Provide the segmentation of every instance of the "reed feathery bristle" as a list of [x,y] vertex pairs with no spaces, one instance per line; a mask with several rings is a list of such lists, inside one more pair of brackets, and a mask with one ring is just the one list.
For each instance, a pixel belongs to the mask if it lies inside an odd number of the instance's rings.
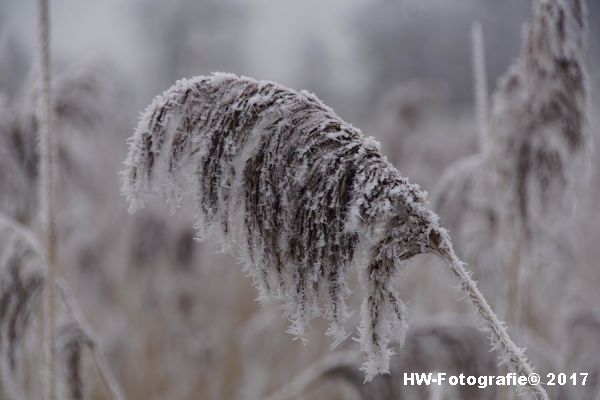
[[[449,237],[430,208],[422,191],[404,177],[382,156],[377,143],[344,121],[312,94],[292,90],[271,82],[258,81],[230,74],[216,73],[210,76],[181,80],[155,99],[142,115],[130,143],[122,191],[129,201],[131,211],[143,206],[146,195],[155,192],[164,193],[174,210],[185,193],[193,192],[199,213],[201,234],[219,233],[230,242],[241,235],[249,273],[258,285],[263,298],[274,297],[284,299],[291,324],[290,332],[301,338],[310,319],[320,314],[332,321],[329,332],[338,343],[346,337],[343,325],[349,315],[344,301],[348,294],[347,272],[360,246],[368,249],[368,265],[361,271],[366,291],[361,309],[360,344],[368,356],[363,368],[367,381],[380,373],[389,373],[390,342],[402,342],[407,328],[405,307],[395,290],[395,278],[401,263],[417,255],[432,252],[443,258],[460,281],[467,295],[490,329],[493,339],[517,372],[532,371],[522,351],[515,346],[455,254]],[[546,399],[544,389],[531,387],[539,399]],[[234,221],[244,221],[243,227],[236,229]]]
[[[123,189],[133,209],[143,205],[144,195],[154,191],[163,191],[173,206],[177,206],[183,193],[193,190],[199,211],[201,234],[217,230],[233,242],[235,214],[240,214],[245,226],[240,230],[245,239],[244,251],[247,256],[247,269],[258,285],[263,297],[274,296],[285,300],[293,334],[302,337],[308,321],[321,313],[333,322],[329,332],[338,342],[346,337],[343,325],[348,315],[345,299],[350,291],[346,286],[346,275],[361,239],[372,249],[371,262],[364,273],[369,295],[365,298],[362,336],[372,364],[387,365],[389,340],[400,340],[406,325],[403,305],[392,284],[399,262],[429,250],[429,233],[437,227],[437,217],[429,209],[424,195],[417,186],[409,183],[381,154],[376,143],[345,122],[313,95],[294,91],[274,83],[217,73],[211,76],[182,80],[156,99],[142,116],[131,143]],[[320,307],[316,300],[324,296],[326,307]]]

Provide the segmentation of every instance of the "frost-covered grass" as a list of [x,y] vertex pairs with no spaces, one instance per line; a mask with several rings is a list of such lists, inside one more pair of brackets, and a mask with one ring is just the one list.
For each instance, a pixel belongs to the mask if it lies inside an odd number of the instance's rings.
[[[432,253],[444,259],[489,331],[492,348],[500,350],[501,360],[520,375],[529,375],[533,371],[523,351],[516,346],[456,255],[446,230],[440,227],[420,188],[401,175],[382,155],[378,144],[344,121],[312,94],[292,90],[271,82],[259,81],[230,74],[217,73],[210,76],[181,80],[155,99],[142,115],[132,139],[123,177],[123,192],[129,201],[131,212],[142,206],[149,193],[164,193],[173,210],[179,205],[184,193],[195,193],[194,203],[198,210],[200,237],[221,234],[225,245],[240,238],[248,272],[259,288],[261,300],[283,299],[291,325],[289,332],[302,339],[308,322],[315,316],[322,315],[332,321],[327,333],[334,338],[333,348],[347,338],[344,324],[349,316],[345,305],[347,272],[362,244],[366,254],[365,265],[360,265],[365,293],[361,308],[361,323],[358,329],[361,348],[368,356],[363,368],[368,382],[377,374],[389,373],[390,358],[394,353],[389,342],[403,343],[406,330],[406,310],[395,289],[396,272],[404,262],[419,254]],[[548,397],[543,388],[530,385],[529,390],[540,400]],[[243,221],[243,226],[236,231],[237,220]]]

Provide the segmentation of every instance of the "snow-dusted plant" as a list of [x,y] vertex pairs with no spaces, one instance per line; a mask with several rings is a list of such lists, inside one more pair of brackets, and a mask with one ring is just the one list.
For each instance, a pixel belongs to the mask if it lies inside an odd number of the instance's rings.
[[[132,139],[123,177],[123,190],[133,211],[142,206],[148,193],[163,192],[172,207],[176,207],[186,193],[193,193],[198,213],[201,238],[213,233],[221,233],[228,244],[239,238],[246,262],[246,269],[258,286],[263,299],[274,297],[284,300],[291,323],[291,332],[301,338],[309,321],[319,314],[332,321],[328,332],[338,343],[347,336],[343,326],[349,314],[345,302],[348,295],[347,274],[358,250],[363,247],[367,249],[367,263],[361,270],[366,290],[361,311],[360,342],[368,358],[363,367],[368,379],[388,370],[392,350],[387,347],[391,341],[402,342],[407,328],[405,307],[394,288],[395,276],[403,262],[418,254],[435,253],[443,258],[460,281],[464,290],[490,329],[494,345],[501,348],[506,360],[522,375],[532,371],[522,351],[516,347],[455,254],[449,237],[430,208],[422,191],[404,177],[382,156],[377,143],[340,118],[311,93],[295,91],[274,83],[239,77],[231,74],[216,74],[181,80],[155,99],[142,115]],[[539,398],[546,398],[543,388],[533,387]]]

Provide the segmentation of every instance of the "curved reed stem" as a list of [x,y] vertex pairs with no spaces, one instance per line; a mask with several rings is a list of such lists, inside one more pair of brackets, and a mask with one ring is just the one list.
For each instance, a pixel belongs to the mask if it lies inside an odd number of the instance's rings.
[[[448,238],[442,232],[432,237],[434,244],[437,244],[437,252],[446,262],[451,270],[461,283],[461,287],[484,322],[491,333],[490,339],[494,349],[498,348],[503,356],[503,361],[520,376],[528,376],[533,373],[533,369],[530,365],[524,353],[524,349],[517,347],[510,337],[504,325],[498,318],[491,308],[483,295],[479,290],[476,283],[471,277],[469,272],[465,269],[464,265],[456,255]],[[528,389],[534,395],[536,400],[547,400],[548,396],[544,388],[540,385],[529,385]]]

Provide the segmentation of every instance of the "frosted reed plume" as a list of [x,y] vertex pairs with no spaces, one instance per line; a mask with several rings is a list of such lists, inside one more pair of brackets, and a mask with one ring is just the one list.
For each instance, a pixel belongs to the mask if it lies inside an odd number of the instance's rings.
[[[25,390],[25,378],[27,374],[26,359],[26,340],[32,335],[35,328],[33,321],[39,308],[44,284],[46,277],[43,270],[36,263],[37,255],[28,254],[28,250],[13,237],[6,241],[9,245],[2,250],[3,261],[0,269],[3,285],[0,295],[1,302],[0,325],[2,340],[0,345],[1,365],[1,387],[9,399],[23,399],[28,397]],[[75,400],[84,399],[83,390],[81,354],[84,345],[91,347],[92,343],[87,333],[74,321],[63,319],[57,326],[57,362],[62,374],[57,370],[57,389],[64,393],[64,398]],[[78,335],[72,335],[76,330]]]
[[116,80],[110,75],[108,67],[95,62],[72,65],[60,74],[58,74],[54,86],[54,106],[57,119],[76,123],[85,128],[88,132],[110,118],[114,118],[115,102],[123,94],[118,91]]
[[[589,139],[586,132],[588,91],[584,60],[586,8],[583,0],[535,0],[533,21],[526,31],[520,56],[501,79],[493,97],[493,104],[489,128],[480,122],[486,118],[479,115],[480,131],[489,129],[492,153],[484,157],[482,168],[495,173],[494,183],[501,189],[497,193],[505,193],[506,208],[519,213],[524,224],[533,227],[536,212],[548,216],[551,209],[564,203],[578,161],[589,149]],[[484,91],[481,87],[481,55],[474,54],[476,97],[478,110],[485,110]],[[481,39],[475,33],[474,42],[474,53],[481,51],[477,45]]]
[[555,210],[565,206],[577,162],[589,147],[589,139],[586,133],[588,93],[584,57],[586,10],[584,0],[539,0],[534,2],[533,20],[526,32],[520,56],[501,79],[493,100],[491,127],[494,153],[491,160],[497,168],[499,184],[506,196],[507,207],[519,213],[527,235],[539,223],[554,215],[564,214]]
[[[402,263],[416,255],[429,252],[436,253],[446,260],[471,301],[490,329],[495,343],[519,373],[531,371],[523,352],[515,346],[455,254],[446,231],[440,227],[419,186],[410,183],[381,155],[376,142],[345,122],[312,94],[294,91],[274,83],[218,73],[212,75],[182,80],[156,98],[143,114],[131,140],[122,189],[133,211],[143,205],[146,194],[162,191],[175,209],[185,193],[193,191],[200,218],[198,226],[203,237],[210,233],[222,233],[226,244],[241,238],[247,269],[259,288],[262,298],[283,298],[292,324],[290,331],[301,338],[310,319],[320,314],[332,321],[328,334],[334,337],[336,344],[347,336],[343,326],[349,314],[345,302],[349,292],[346,282],[349,268],[360,245],[368,249],[367,266],[361,270],[366,289],[361,312],[360,341],[368,359],[363,367],[369,380],[378,373],[387,372],[392,351],[387,347],[391,341],[402,342],[407,328],[405,307],[394,287],[395,276]],[[535,387],[538,398],[546,398],[543,389]],[[243,227],[233,224],[243,220]]]
[[[32,395],[25,390],[25,378],[28,371],[26,364],[27,340],[36,336],[40,307],[47,275],[43,245],[28,228],[0,213],[0,393],[11,399],[25,399]],[[86,398],[84,389],[82,355],[84,348],[89,349],[99,372],[112,400],[123,400],[122,391],[116,382],[110,370],[105,366],[105,362],[93,337],[64,282],[58,280],[56,284],[57,302],[57,334],[54,346],[57,355],[56,388],[61,397],[71,400],[78,400]],[[37,348],[34,355],[38,357]]]
[[[62,179],[57,179],[59,187],[67,181],[91,186],[81,175],[81,146],[83,134],[109,128],[109,119],[112,124],[121,117],[118,112],[119,106],[115,99],[122,98],[123,94],[117,88],[117,80],[111,77],[109,68],[95,63],[83,63],[71,65],[61,72],[52,83],[54,125],[57,131],[69,130],[66,141],[57,136],[55,143],[55,175]],[[41,199],[39,192],[40,165],[39,136],[42,129],[40,115],[40,100],[42,92],[42,82],[36,80],[22,85],[14,97],[6,97],[0,92],[0,170],[11,172],[0,174],[0,209],[20,222],[31,225],[40,212],[39,203]]]
[[93,343],[85,331],[76,322],[62,325],[58,333],[58,350],[63,368],[63,375],[65,376],[67,397],[72,400],[81,400],[85,398],[84,387],[82,373],[82,361],[83,351],[86,346],[91,347]]
[[589,146],[587,130],[588,87],[584,61],[584,53],[586,30],[586,8],[583,0],[538,0],[533,3],[533,21],[526,31],[520,56],[500,80],[494,96],[491,120],[492,146],[493,150],[489,158],[491,178],[496,188],[498,211],[505,226],[506,236],[513,239],[504,265],[509,278],[507,301],[508,319],[518,330],[528,281],[526,274],[531,262],[531,246],[539,246],[539,238],[557,221],[563,221],[572,202],[572,185]]
[[[501,79],[493,97],[492,112],[488,124],[484,124],[485,94],[481,84],[482,78],[480,38],[475,27],[474,45],[475,87],[481,143],[477,154],[458,162],[448,169],[434,190],[434,202],[468,260],[487,265],[498,264],[510,270],[511,282],[521,280],[521,267],[527,256],[522,243],[527,241],[527,253],[532,253],[531,247],[540,246],[547,234],[551,222],[565,216],[569,204],[571,187],[589,147],[589,139],[586,133],[588,87],[583,59],[585,32],[586,9],[583,0],[534,1],[533,20],[525,32],[520,56]],[[518,289],[512,288],[513,297],[518,297]]]
[[26,339],[25,328],[33,317],[33,311],[41,295],[43,284],[43,277],[41,271],[37,268],[29,266],[27,262],[31,255],[14,234],[9,235],[3,235],[3,243],[0,253],[0,274],[1,278],[0,295],[0,387],[4,396],[13,399],[24,399],[24,384],[25,374],[21,367],[21,361],[23,357],[23,349]]

